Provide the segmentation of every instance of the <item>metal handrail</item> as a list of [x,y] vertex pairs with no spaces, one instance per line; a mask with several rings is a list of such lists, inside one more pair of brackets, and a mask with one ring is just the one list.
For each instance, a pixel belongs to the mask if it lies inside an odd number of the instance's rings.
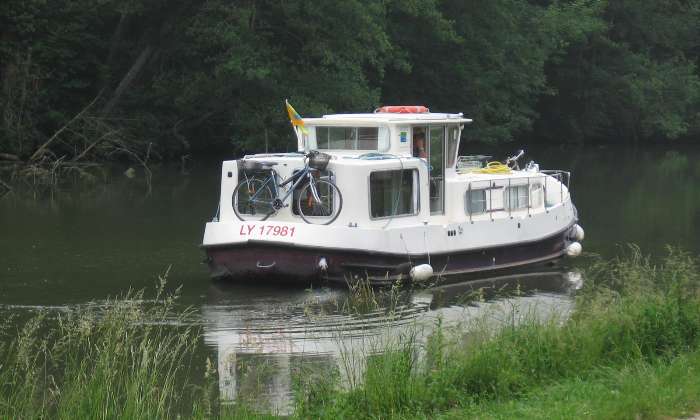
[[[487,190],[488,194],[488,207],[484,213],[488,213],[491,220],[493,220],[493,213],[504,211],[508,211],[509,218],[512,214],[513,209],[510,204],[506,210],[505,206],[506,196],[503,197],[504,207],[497,209],[493,209],[493,191],[497,189],[504,189],[505,195],[505,188],[510,188],[514,185],[527,185],[528,192],[527,215],[531,215],[532,202],[531,187],[533,184],[532,180],[541,180],[541,184],[543,188],[543,205],[546,211],[558,204],[564,203],[566,199],[570,199],[569,185],[570,186],[571,173],[563,170],[541,170],[537,174],[532,176],[508,178],[507,183],[498,184],[501,179],[476,180],[469,181],[466,192],[465,201],[466,209],[469,216],[470,223],[473,223],[473,215],[483,213],[474,213],[468,201],[473,190]],[[548,207],[547,199],[548,195],[550,178],[555,179],[559,182],[560,197],[560,201]],[[563,189],[566,184],[566,195]]]
[[545,175],[545,208],[547,208],[546,203],[546,198],[547,194],[546,192],[546,188],[548,177],[551,177],[558,180],[560,184],[560,203],[564,203],[564,191],[563,193],[564,179],[566,183],[568,197],[566,198],[570,198],[570,185],[571,173],[567,171],[559,170],[542,170],[539,172]]

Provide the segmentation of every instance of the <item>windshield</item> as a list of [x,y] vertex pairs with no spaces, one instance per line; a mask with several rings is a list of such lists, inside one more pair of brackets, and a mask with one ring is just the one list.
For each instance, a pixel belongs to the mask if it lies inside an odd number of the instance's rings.
[[315,127],[311,141],[311,149],[348,150],[384,151],[388,149],[389,143],[388,129],[384,127]]

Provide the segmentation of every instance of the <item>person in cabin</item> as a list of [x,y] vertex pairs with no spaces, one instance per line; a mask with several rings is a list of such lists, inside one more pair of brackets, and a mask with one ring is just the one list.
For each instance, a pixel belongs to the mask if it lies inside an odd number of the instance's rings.
[[427,159],[427,148],[424,131],[421,129],[415,129],[413,136],[413,156],[425,159]]

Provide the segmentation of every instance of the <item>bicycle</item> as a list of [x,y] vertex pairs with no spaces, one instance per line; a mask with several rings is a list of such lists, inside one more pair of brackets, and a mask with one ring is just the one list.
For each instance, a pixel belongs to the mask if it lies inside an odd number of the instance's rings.
[[[342,196],[337,186],[327,177],[321,177],[322,173],[326,168],[331,156],[317,151],[312,151],[304,155],[305,161],[304,168],[296,172],[281,183],[277,183],[278,175],[274,168],[277,162],[265,162],[241,159],[238,166],[242,168],[245,179],[233,190],[233,206],[234,212],[238,218],[244,221],[264,221],[281,209],[289,206],[286,202],[290,195],[294,196],[302,182],[307,182],[298,192],[296,199],[296,211],[306,223],[327,225],[333,222],[338,216],[342,208]],[[290,185],[284,195],[280,198],[279,189]],[[257,175],[263,172],[270,172],[266,178],[260,179]]]

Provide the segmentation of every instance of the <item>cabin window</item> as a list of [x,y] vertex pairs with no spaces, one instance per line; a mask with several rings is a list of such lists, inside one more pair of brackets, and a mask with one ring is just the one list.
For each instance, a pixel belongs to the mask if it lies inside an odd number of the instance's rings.
[[504,192],[504,208],[507,210],[514,210],[526,208],[529,206],[528,199],[529,198],[528,191],[528,185],[521,185],[515,186],[507,187]]
[[428,155],[428,145],[426,141],[426,127],[414,127],[413,130],[412,146],[413,150],[413,156],[425,159],[427,159]]
[[542,184],[537,183],[537,184],[532,184],[530,198],[532,208],[537,208],[542,206],[543,200],[543,191]]
[[333,127],[327,128],[328,144],[328,149],[356,149],[357,140],[357,130],[353,128]]
[[454,167],[458,152],[459,138],[459,134],[460,134],[458,126],[448,125],[447,128],[448,133],[447,152],[447,167],[450,168]]
[[311,149],[350,150],[370,150],[372,151],[388,149],[388,129],[377,127],[315,127],[316,146]]
[[378,128],[364,128],[360,127],[362,128],[357,128],[358,148],[360,150],[377,150],[378,146]]
[[486,190],[482,189],[478,189],[476,190],[468,190],[466,196],[467,200],[466,204],[468,214],[473,214],[486,213],[487,207]]
[[370,213],[372,219],[418,214],[418,196],[416,187],[418,184],[418,172],[414,169],[408,169],[406,170],[393,170],[372,172],[370,175],[370,186],[369,190],[370,200]]

